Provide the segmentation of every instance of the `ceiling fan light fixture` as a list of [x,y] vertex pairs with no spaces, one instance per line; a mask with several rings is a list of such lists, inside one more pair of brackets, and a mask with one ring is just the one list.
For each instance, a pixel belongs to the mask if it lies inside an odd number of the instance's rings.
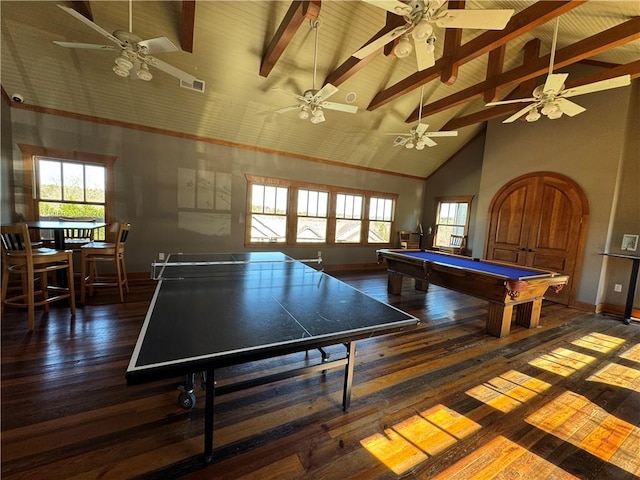
[[538,120],[541,116],[537,109],[536,108],[532,108],[525,118],[527,122],[534,122]]
[[542,106],[541,113],[544,115],[548,116],[558,110],[559,110],[559,108],[557,104],[550,102]]
[[423,140],[418,140],[415,145],[416,150],[422,150],[425,148],[426,144]]
[[308,105],[307,107],[306,105],[302,107],[298,113],[298,117],[303,120],[305,120],[309,118],[309,116]]
[[398,42],[396,46],[394,47],[393,52],[397,58],[404,58],[411,54],[413,50],[413,46],[411,42],[407,36],[403,36]]
[[117,57],[115,60],[116,65],[122,69],[129,71],[133,68],[133,64],[131,60],[130,60],[125,56],[124,55],[124,51],[123,54]]
[[141,62],[139,70],[137,72],[137,77],[144,81],[150,81],[153,77],[152,73],[150,72],[147,64]]
[[320,107],[318,107],[312,111],[310,122],[314,124],[317,124],[325,121],[325,117],[323,111]]
[[560,118],[563,114],[563,112],[558,108],[556,108],[556,109],[550,112],[547,116],[550,119],[556,119]]
[[119,76],[125,78],[129,76],[130,71],[127,69],[120,67],[122,66],[116,65],[113,68],[114,73]]
[[414,146],[413,140],[408,140],[405,144],[405,148],[410,149],[414,148],[415,144]]
[[431,36],[433,32],[433,28],[426,18],[423,18],[417,23],[412,32],[412,35],[415,40],[421,40],[426,39]]

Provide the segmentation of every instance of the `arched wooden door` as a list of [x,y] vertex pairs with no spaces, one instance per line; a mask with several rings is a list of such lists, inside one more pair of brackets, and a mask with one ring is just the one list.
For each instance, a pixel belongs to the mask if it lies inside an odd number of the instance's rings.
[[557,303],[570,304],[574,302],[578,276],[581,268],[589,211],[588,202],[584,193],[577,183],[565,176],[550,172],[536,172],[519,177],[510,182],[499,190],[493,199],[490,206],[485,258],[554,271],[568,275],[570,279],[569,284],[558,293],[549,290],[544,297]]

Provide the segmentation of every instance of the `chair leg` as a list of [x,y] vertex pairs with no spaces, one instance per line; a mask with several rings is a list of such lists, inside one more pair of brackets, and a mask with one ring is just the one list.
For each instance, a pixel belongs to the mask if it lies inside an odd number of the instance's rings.
[[[41,281],[42,292],[44,304],[44,311],[48,313],[49,311],[49,303],[45,301],[48,299],[48,271],[47,273],[46,271],[41,273],[40,277]],[[33,293],[34,297],[34,302],[35,300],[35,284]]]
[[122,269],[124,276],[124,281],[125,289],[126,293],[129,293],[128,277],[126,267],[126,263],[123,255],[121,258],[122,265]]
[[69,254],[67,267],[68,275],[69,303],[72,316],[75,316],[75,290],[73,272],[73,254]]
[[27,302],[28,314],[28,327],[29,331],[33,331],[35,327],[35,279],[32,265],[31,268],[27,268],[26,271],[27,278],[26,279],[26,293],[25,301]]
[[87,262],[86,258],[83,254],[80,260],[80,303],[84,306],[84,298],[85,300],[84,293],[87,285]]
[[116,268],[116,279],[118,286],[120,301],[122,303],[124,302],[123,291],[123,281],[122,274],[120,258],[117,254],[115,258]]

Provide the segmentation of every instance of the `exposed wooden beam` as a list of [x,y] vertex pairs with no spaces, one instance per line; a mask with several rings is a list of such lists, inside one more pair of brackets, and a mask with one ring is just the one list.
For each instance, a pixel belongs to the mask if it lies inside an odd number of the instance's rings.
[[271,42],[266,50],[261,63],[259,74],[264,77],[268,76],[294,35],[305,19],[314,20],[318,18],[321,6],[321,0],[307,1],[303,1],[293,0]]
[[[351,56],[327,76],[325,83],[330,83],[337,86],[347,80],[370,62],[377,57],[373,54],[361,59]],[[387,12],[385,26],[381,29],[364,44],[361,48],[369,44],[393,30],[405,24],[403,17]]]
[[[597,34],[557,51],[555,56],[554,69],[563,67],[640,38],[640,16],[634,18],[603,32]],[[550,55],[536,59],[531,64],[521,66],[503,73],[497,77],[480,83],[432,103],[424,106],[422,110],[423,117],[437,113],[461,104],[466,103],[482,96],[487,89],[504,87],[537,77],[545,73],[549,67]],[[405,120],[410,123],[418,119],[418,114],[415,112]]]
[[[512,104],[496,106],[484,109],[466,116],[452,119],[443,126],[441,130],[452,130],[498,118],[506,118],[509,114],[514,113],[522,108],[526,103],[520,104]],[[571,88],[628,74],[633,78],[631,79],[640,78],[640,60],[633,62],[590,75],[573,81],[567,82],[566,88]]]
[[196,0],[182,0],[182,18],[180,36],[180,41],[182,50],[193,54],[194,31]]
[[[551,1],[541,0],[512,17],[504,30],[500,31],[488,31],[461,46],[456,53],[454,61],[461,65],[491,51],[515,38],[584,3],[586,0]],[[416,88],[440,76],[446,65],[446,60],[441,58],[436,61],[435,66],[413,74],[390,87],[380,92],[374,97],[367,110],[372,111],[410,92]]]
[[[459,65],[455,57],[457,51],[460,47],[462,39],[462,29],[456,29],[450,28],[445,30],[445,37],[442,56],[445,60],[441,74],[441,82],[451,85],[457,80]],[[448,9],[465,9],[465,0],[449,0],[448,5]]]
[[[491,81],[500,74],[503,70],[504,61],[506,49],[506,45],[503,45],[489,52],[486,77],[487,81]],[[484,98],[485,102],[490,102],[496,100],[498,97],[498,89],[494,87],[486,90],[484,93]]]
[[75,0],[71,2],[73,9],[88,19],[94,21],[91,9],[89,0]]

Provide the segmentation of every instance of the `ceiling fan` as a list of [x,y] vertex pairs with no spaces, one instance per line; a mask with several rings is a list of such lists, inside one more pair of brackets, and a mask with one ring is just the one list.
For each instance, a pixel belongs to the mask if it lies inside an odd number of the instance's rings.
[[444,28],[463,28],[493,30],[503,30],[515,11],[511,9],[493,10],[440,9],[447,0],[362,0],[368,3],[392,13],[404,17],[406,24],[397,28],[368,44],[353,54],[355,58],[363,59],[397,38],[401,37],[393,49],[395,56],[399,58],[407,57],[415,48],[418,70],[421,71],[435,65],[434,55],[436,38],[433,32],[433,25]]
[[429,137],[450,137],[459,135],[457,131],[437,131],[427,132],[428,124],[421,124],[421,117],[423,101],[423,87],[421,87],[419,117],[419,121],[415,128],[412,128],[408,134],[400,133],[387,133],[384,135],[395,135],[397,136],[394,141],[394,146],[403,146],[408,149],[416,148],[416,150],[423,150],[425,146],[432,147],[438,144]]
[[63,10],[113,42],[117,46],[54,41],[58,45],[68,48],[85,49],[93,49],[107,51],[120,51],[120,55],[116,58],[113,70],[118,76],[136,78],[146,81],[150,81],[154,77],[148,66],[152,66],[166,73],[179,79],[182,87],[204,92],[205,82],[150,55],[180,50],[166,37],[160,37],[147,40],[143,40],[132,33],[132,0],[129,1],[129,31],[117,30],[112,34],[102,28],[73,9],[62,5],[57,5]]
[[566,89],[564,83],[569,74],[563,73],[553,73],[553,68],[559,21],[557,17],[553,38],[550,59],[549,71],[545,83],[536,87],[532,93],[533,97],[520,99],[491,102],[485,105],[490,106],[527,102],[533,102],[506,119],[502,123],[510,123],[526,114],[525,119],[529,122],[536,122],[542,115],[546,115],[549,119],[558,119],[564,114],[572,117],[587,110],[576,103],[567,100],[567,98],[579,95],[630,85],[630,75],[625,75],[580,86]]
[[317,55],[318,51],[318,31],[320,24],[319,19],[311,20],[311,28],[315,29],[315,44],[313,74],[313,87],[300,95],[282,90],[283,92],[296,97],[300,103],[295,105],[282,108],[275,111],[278,113],[284,113],[298,109],[298,117],[303,120],[310,119],[311,123],[317,124],[325,121],[324,109],[331,110],[335,110],[350,113],[357,113],[357,106],[325,101],[337,92],[338,88],[333,85],[328,83],[319,90],[316,90]]

